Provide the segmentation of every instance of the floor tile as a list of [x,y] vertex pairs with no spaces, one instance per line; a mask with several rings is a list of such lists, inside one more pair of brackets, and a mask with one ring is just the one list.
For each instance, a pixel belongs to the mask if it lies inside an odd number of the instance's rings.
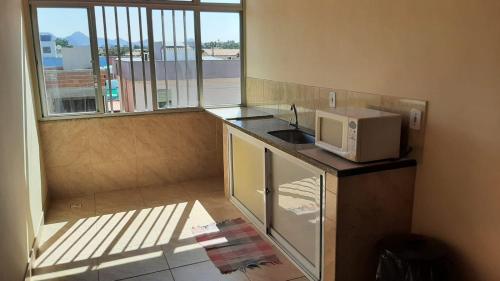
[[72,222],[63,228],[66,231],[50,242],[50,246],[45,244],[42,247],[43,251],[40,251],[36,261],[36,267],[43,267],[67,264],[89,259],[87,258],[93,250],[91,247],[91,242],[96,236],[99,231],[106,222],[107,218],[94,216],[89,218],[80,219]]
[[182,267],[172,269],[172,273],[175,281],[191,281],[196,280],[219,281],[249,281],[245,274],[239,271],[234,272],[230,274],[221,274],[219,270],[214,266],[212,262],[209,261],[200,263]]
[[[180,184],[96,193],[95,197],[91,196],[72,199],[58,199],[52,202],[40,241],[40,251],[35,263],[37,267],[34,280],[85,281],[139,280],[144,281],[181,281],[185,280],[230,281],[234,280],[249,281],[285,281],[289,280],[304,281],[302,273],[277,250],[282,265],[269,266],[247,271],[247,273],[236,272],[228,275],[222,275],[209,259],[204,248],[196,242],[191,228],[241,217],[246,218],[224,195],[222,178],[205,179]],[[73,204],[76,208],[69,208]]]
[[164,246],[163,245],[164,252],[170,267],[174,268],[210,260],[208,256],[205,249],[197,242],[195,238],[187,238],[187,239],[175,241]]
[[95,203],[94,196],[93,195],[89,196],[65,199],[52,199],[50,202],[50,207],[45,217],[46,223],[52,223],[56,222],[72,220],[77,219],[94,216],[95,214]]
[[[193,227],[203,226],[226,220],[226,219],[231,218],[241,217],[241,214],[235,212],[236,209],[210,209],[205,207],[199,200],[195,200],[187,203],[183,209],[183,215],[178,219],[177,226],[172,236],[173,238],[180,239],[184,239],[194,237],[192,230]],[[220,205],[222,206],[225,204],[220,201]]]
[[125,211],[141,209],[145,207],[142,198],[138,189],[128,189],[126,190],[122,190],[106,192],[100,192],[95,194],[96,214],[98,215],[107,214]]
[[250,281],[284,281],[302,277],[305,275],[298,269],[277,249],[273,247],[276,254],[279,258],[282,264],[274,265],[269,265],[247,270],[245,274],[246,274]]
[[99,271],[99,281],[111,281],[123,279],[164,270],[169,269],[168,264],[160,247],[150,250],[142,250],[107,256],[99,259],[98,269]]
[[43,226],[42,231],[38,239],[39,246],[38,250],[38,254],[41,255],[56,243],[61,242],[63,238],[61,237],[67,236],[68,232],[69,232],[73,229],[75,224],[79,220],[64,220],[60,222],[55,222],[47,223]]
[[226,203],[219,203],[219,205],[218,206],[214,206],[205,204],[205,208],[211,217],[211,218],[217,222],[219,222],[231,219],[240,218],[245,218],[241,212],[234,206],[230,203],[228,202]]
[[174,280],[170,271],[171,270],[164,270],[166,271],[162,271],[145,275],[143,275],[127,279],[124,280],[128,281],[174,281]]
[[98,281],[98,273],[95,267],[94,263],[86,261],[87,262],[81,262],[69,264],[52,266],[37,268],[33,269],[32,281]]
[[152,187],[148,187],[140,188],[140,192],[146,206],[158,206],[171,204],[175,204],[189,201],[191,197],[185,190],[181,183],[176,185],[156,186]]
[[219,177],[213,177],[215,178],[210,178],[191,181],[187,182],[183,182],[182,185],[185,189],[185,191],[192,195],[194,197],[202,197],[214,195],[224,195],[224,185],[223,178]]

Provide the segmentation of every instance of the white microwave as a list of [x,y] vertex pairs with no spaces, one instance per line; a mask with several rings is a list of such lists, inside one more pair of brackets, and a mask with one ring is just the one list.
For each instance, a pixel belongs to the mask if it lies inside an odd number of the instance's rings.
[[320,147],[344,158],[356,162],[367,162],[388,159],[400,158],[400,146],[402,119],[401,115],[382,111],[364,108],[337,108],[329,110],[320,110],[316,111],[316,139],[315,144]]

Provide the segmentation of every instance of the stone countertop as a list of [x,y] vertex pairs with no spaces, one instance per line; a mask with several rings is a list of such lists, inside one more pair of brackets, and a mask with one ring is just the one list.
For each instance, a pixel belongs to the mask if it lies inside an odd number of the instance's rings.
[[226,108],[218,108],[206,109],[206,111],[219,118],[226,120],[251,119],[256,118],[272,118],[274,115],[264,112],[260,111],[256,109],[247,107],[230,107]]
[[[251,119],[238,120],[225,118],[216,113],[218,109],[213,109],[208,111],[217,117],[224,119],[227,124],[244,132],[270,145],[304,161],[322,170],[340,177],[350,176],[373,172],[415,166],[417,164],[415,160],[403,158],[396,160],[386,160],[367,163],[356,163],[342,158],[318,147],[313,144],[295,144],[289,143],[271,135],[267,132],[281,130],[287,130],[291,128],[287,122],[280,119],[269,117],[268,115],[260,116],[251,116]],[[301,130],[314,135],[312,131],[307,129],[301,128]],[[242,118],[243,116],[233,118]]]

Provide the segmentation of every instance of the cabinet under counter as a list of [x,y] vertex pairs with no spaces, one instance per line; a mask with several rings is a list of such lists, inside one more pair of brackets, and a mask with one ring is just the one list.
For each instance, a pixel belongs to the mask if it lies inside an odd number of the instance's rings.
[[[376,243],[387,235],[410,232],[415,174],[416,167],[411,165],[378,170],[346,176],[332,173],[321,165],[316,166],[283,150],[279,145],[275,146],[229,124],[223,123],[223,131],[225,182],[226,194],[230,200],[300,268],[310,280],[341,281],[371,280],[375,278],[377,255]],[[289,221],[291,226],[283,227],[283,221]]]

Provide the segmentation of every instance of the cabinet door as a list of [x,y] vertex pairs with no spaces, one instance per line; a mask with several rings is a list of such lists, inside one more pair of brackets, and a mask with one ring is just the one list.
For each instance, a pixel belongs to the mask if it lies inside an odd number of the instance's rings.
[[268,172],[268,186],[270,190],[268,201],[269,222],[267,226],[271,236],[300,264],[315,278],[319,279],[321,264],[321,247],[322,235],[321,230],[322,218],[321,207],[323,203],[323,172],[291,156],[280,151],[271,150],[267,152]]
[[232,197],[234,198],[258,220],[263,224],[265,216],[265,198],[264,187],[265,183],[264,179],[265,175],[264,164],[264,147],[258,143],[254,141],[251,137],[244,135],[231,134],[232,166]]

